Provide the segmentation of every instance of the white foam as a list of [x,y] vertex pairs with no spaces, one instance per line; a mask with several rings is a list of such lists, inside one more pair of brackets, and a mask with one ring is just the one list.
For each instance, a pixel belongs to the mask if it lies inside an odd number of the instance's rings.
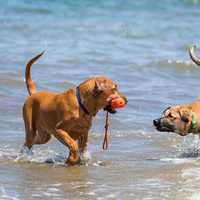
[[184,178],[191,178],[196,180],[200,180],[200,168],[192,168],[184,170],[183,169],[182,176]]
[[166,162],[170,162],[174,164],[178,164],[189,163],[196,162],[196,160],[191,158],[163,158],[159,160]]
[[199,200],[200,198],[200,192],[198,192],[197,188],[199,188],[200,176],[200,167],[191,167],[193,168],[189,168],[182,170],[181,178],[182,178],[181,182],[182,186],[182,192],[186,193],[187,195],[187,199],[190,200]]
[[104,161],[98,161],[96,162],[95,162],[91,165],[96,166],[106,166],[108,164]]
[[21,200],[19,198],[13,195],[13,193],[11,194],[8,193],[2,185],[0,188],[0,199],[3,200]]
[[88,164],[91,159],[91,155],[89,151],[84,151],[84,152],[80,154],[81,163],[85,165],[89,165]]
[[200,192],[196,192],[191,196],[190,200],[199,200],[200,198]]
[[21,154],[26,154],[31,156],[32,154],[33,156],[32,147],[30,150],[27,146],[23,145],[20,151]]
[[[23,151],[23,153],[18,150],[4,146],[0,148],[0,161],[6,161],[21,162],[45,163],[49,163],[57,165],[63,165],[65,161],[65,158],[56,153],[55,151],[48,148],[49,149],[41,150],[33,150],[30,154],[30,152]],[[25,149],[23,148],[23,150],[27,150]]]
[[88,192],[87,194],[91,196],[95,196],[96,195],[95,192]]
[[112,193],[110,194],[109,194],[103,197],[98,197],[97,200],[101,200],[110,199],[116,199],[117,195],[116,195]]
[[48,192],[43,192],[43,195],[50,197],[52,196],[52,193]]
[[48,191],[51,192],[58,192],[60,190],[56,188],[48,188]]
[[62,183],[56,183],[48,185],[51,187],[51,186],[54,187],[58,187],[62,185]]
[[92,182],[88,182],[90,181],[86,182],[86,185],[94,185],[96,183]]
[[116,196],[116,195],[112,193],[110,194],[109,194],[105,197],[108,198],[115,198]]

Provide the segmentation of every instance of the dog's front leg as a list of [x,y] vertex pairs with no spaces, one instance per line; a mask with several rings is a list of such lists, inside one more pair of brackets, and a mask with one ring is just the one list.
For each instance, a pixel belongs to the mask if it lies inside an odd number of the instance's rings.
[[78,164],[80,161],[80,159],[78,153],[78,146],[75,140],[71,138],[69,134],[65,131],[62,129],[56,129],[55,137],[62,143],[69,148],[69,156],[66,162],[67,164],[72,165]]
[[85,134],[80,136],[79,140],[78,141],[79,150],[80,154],[81,163],[83,164],[88,163],[88,162],[91,158],[91,156],[88,150],[88,133]]

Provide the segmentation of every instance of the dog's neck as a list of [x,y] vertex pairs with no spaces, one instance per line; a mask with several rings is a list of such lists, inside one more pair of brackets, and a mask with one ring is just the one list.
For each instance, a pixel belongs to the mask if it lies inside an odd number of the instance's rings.
[[[82,108],[81,108],[86,115],[91,116],[95,116],[100,109],[102,109],[102,107],[98,105],[97,104],[96,98],[94,96],[92,92],[86,89],[85,88],[85,87],[80,86],[78,87],[79,89],[79,95],[82,106],[81,106]],[[84,106],[85,109],[83,109]],[[76,93],[77,95],[77,90]],[[80,107],[80,102],[79,105]]]
[[195,127],[192,132],[194,134],[200,134],[200,121],[197,120],[196,123]]
[[196,116],[194,112],[192,112],[192,117],[189,129],[188,131],[189,133],[198,132],[197,121],[197,120]]
[[83,103],[82,103],[80,91],[79,87],[80,86],[76,87],[76,97],[79,105],[82,110],[88,115],[90,115],[90,113]]
[[196,134],[200,134],[200,122],[199,118],[200,120],[200,115],[199,110],[195,109],[193,109],[192,114],[192,119],[190,123],[190,127],[188,131],[190,133]]

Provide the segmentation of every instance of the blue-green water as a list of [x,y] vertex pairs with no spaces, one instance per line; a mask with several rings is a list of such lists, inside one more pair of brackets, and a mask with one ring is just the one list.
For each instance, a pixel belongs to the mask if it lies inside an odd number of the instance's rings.
[[[200,159],[186,156],[193,152],[193,148],[199,147],[198,141],[189,136],[184,139],[174,134],[166,133],[159,133],[152,127],[152,119],[158,117],[163,109],[170,105],[192,102],[200,95],[200,69],[191,62],[188,55],[187,48],[194,44],[200,45],[200,0],[164,0],[160,1],[146,0],[135,1],[131,0],[104,0],[97,1],[93,0],[76,1],[68,0],[52,1],[48,0],[38,1],[13,0],[7,1],[0,0],[0,15],[0,137],[0,200],[55,199],[126,199],[151,200],[171,199],[180,200],[187,199],[198,200],[200,193]],[[24,140],[24,128],[21,109],[27,94],[24,81],[24,71],[27,60],[45,49],[45,54],[32,69],[32,77],[40,90],[63,91],[69,84],[78,84],[89,76],[98,75],[105,75],[117,82],[120,90],[128,97],[129,102],[126,108],[111,116],[110,130],[111,134],[109,151],[101,151],[103,132],[103,111],[96,117],[90,135],[90,151],[92,155],[92,162],[87,166],[79,166],[70,168],[63,165],[67,151],[59,142],[53,140],[48,144],[34,148],[34,155],[29,157],[20,157],[18,153]],[[45,160],[52,160],[54,164],[47,164]]]

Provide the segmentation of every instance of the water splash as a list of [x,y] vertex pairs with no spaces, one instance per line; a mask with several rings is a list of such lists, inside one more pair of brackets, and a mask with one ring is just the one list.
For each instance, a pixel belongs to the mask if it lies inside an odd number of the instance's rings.
[[179,157],[182,158],[195,158],[200,157],[200,139],[199,135],[194,135],[193,137],[193,141],[191,141],[184,139],[184,141],[182,145],[182,147],[180,147],[180,151],[184,153],[181,153]]
[[0,148],[0,162],[7,162],[26,163],[40,163],[38,164],[44,163],[49,164],[62,165],[65,163],[65,159],[66,159],[64,155],[56,153],[55,151],[49,148],[44,150],[42,150],[40,149],[39,151],[35,150],[33,150],[31,154],[21,153],[20,151],[13,148],[8,147],[10,146],[5,146],[2,148]]

